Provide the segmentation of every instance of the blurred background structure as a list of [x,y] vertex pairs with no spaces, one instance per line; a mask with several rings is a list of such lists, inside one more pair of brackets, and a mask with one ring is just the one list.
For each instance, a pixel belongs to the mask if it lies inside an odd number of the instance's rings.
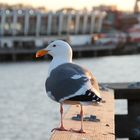
[[[23,59],[25,54],[31,57],[27,58],[30,59],[34,56],[33,55],[37,48],[43,47],[52,41],[56,39],[60,39],[68,41],[75,49],[74,50],[78,52],[75,46],[82,46],[83,51],[88,46],[90,46],[89,51],[94,50],[94,52],[100,49],[100,50],[105,51],[100,46],[114,46],[115,50],[109,54],[131,53],[138,53],[140,44],[140,25],[139,4],[139,0],[136,0],[133,12],[126,12],[118,10],[116,5],[112,5],[108,6],[106,5],[94,6],[90,11],[85,8],[82,10],[77,10],[73,8],[63,8],[56,11],[55,12],[49,11],[43,7],[35,8],[29,6],[25,6],[21,4],[14,5],[14,6],[3,4],[0,5],[0,52],[1,60],[18,60],[18,55],[23,53]],[[99,46],[98,48],[92,48]],[[107,48],[109,51],[111,50]],[[103,53],[100,54],[103,55]]]
[[58,11],[54,13],[55,12],[49,12],[44,10],[36,9],[19,8],[17,9],[10,7],[14,9],[2,9],[0,12],[1,12],[0,17],[1,24],[0,33],[2,38],[1,39],[1,47],[26,46],[28,46],[35,45],[36,47],[41,46],[51,40],[58,38],[58,36],[63,39],[67,39],[66,35],[81,34],[91,34],[95,32],[101,32],[103,19],[106,15],[106,13],[101,11],[96,12],[90,11],[92,12],[85,11],[87,10],[80,11],[70,8],[65,8]]

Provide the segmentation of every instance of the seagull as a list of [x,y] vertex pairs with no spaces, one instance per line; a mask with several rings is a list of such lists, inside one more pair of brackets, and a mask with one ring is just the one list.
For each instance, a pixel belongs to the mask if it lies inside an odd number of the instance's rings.
[[72,49],[70,45],[66,42],[62,40],[56,40],[52,42],[44,49],[40,50],[36,52],[36,57],[41,57],[47,54],[51,55],[52,56],[52,60],[49,66],[48,72],[48,76],[45,84],[46,90],[47,95],[53,100],[59,103],[60,103],[61,124],[59,128],[55,128],[51,131],[55,130],[64,131],[69,131],[64,127],[63,122],[63,104],[66,104],[75,105],[79,104],[81,109],[80,113],[81,117],[81,126],[80,130],[76,130],[70,129],[73,131],[80,133],[86,133],[83,129],[83,105],[99,104],[101,100],[100,92],[98,83],[96,79],[89,70],[72,62]]

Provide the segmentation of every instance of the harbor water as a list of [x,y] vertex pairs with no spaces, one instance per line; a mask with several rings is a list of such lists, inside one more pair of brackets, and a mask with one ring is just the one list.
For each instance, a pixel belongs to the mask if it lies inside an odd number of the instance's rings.
[[[1,63],[0,66],[0,140],[49,140],[51,133],[51,129],[59,124],[59,104],[55,102],[48,98],[45,91],[45,82],[47,75],[48,67],[50,62],[47,59],[46,61],[28,62],[6,63]],[[124,56],[113,56],[93,58],[88,58],[78,59],[74,60],[74,62],[87,68],[91,70],[96,77],[99,82],[109,83],[112,82],[133,82],[140,81],[140,55],[128,55]],[[122,104],[118,104],[116,108],[121,108]],[[121,109],[122,114],[125,110]]]

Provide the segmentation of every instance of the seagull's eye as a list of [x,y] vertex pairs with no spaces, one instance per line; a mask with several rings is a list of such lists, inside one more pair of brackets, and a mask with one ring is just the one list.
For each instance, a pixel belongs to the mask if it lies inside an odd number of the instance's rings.
[[55,43],[53,46],[54,47],[56,47]]

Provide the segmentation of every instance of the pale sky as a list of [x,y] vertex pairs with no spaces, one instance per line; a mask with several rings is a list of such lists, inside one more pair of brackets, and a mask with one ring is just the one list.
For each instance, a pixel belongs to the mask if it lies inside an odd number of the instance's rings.
[[134,7],[135,1],[136,0],[0,0],[0,3],[17,4],[21,3],[26,4],[27,4],[31,5],[35,7],[39,6],[43,6],[50,10],[55,10],[65,7],[72,7],[77,9],[81,9],[85,7],[88,9],[90,9],[94,6],[101,5],[99,4],[112,5],[117,5],[118,9],[125,10],[129,10],[129,11],[131,10],[132,11]]

